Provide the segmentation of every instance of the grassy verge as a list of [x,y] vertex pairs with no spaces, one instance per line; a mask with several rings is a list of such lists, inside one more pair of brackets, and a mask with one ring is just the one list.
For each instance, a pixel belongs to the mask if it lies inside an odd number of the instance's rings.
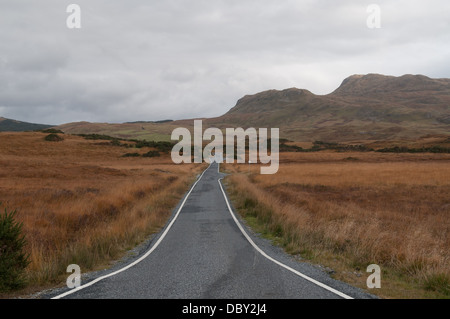
[[[444,222],[445,214],[429,213],[422,217],[420,212],[408,213],[407,217],[401,216],[399,207],[396,217],[392,211],[387,214],[382,214],[383,208],[373,206],[369,209],[360,203],[358,207],[353,203],[349,203],[347,188],[342,190],[340,196],[346,196],[345,204],[334,196],[329,185],[310,185],[276,184],[273,176],[269,178],[272,184],[266,184],[263,177],[245,169],[241,171],[228,167],[231,175],[226,178],[227,187],[234,205],[250,227],[286,250],[289,254],[298,255],[304,260],[327,267],[334,278],[344,281],[384,298],[450,298],[449,286],[448,255],[443,248],[448,239],[442,236],[448,224]],[[367,289],[366,281],[369,274],[366,270],[369,264],[378,264],[382,271],[382,289]],[[429,191],[434,193],[437,202],[439,189],[430,187]],[[359,200],[367,189],[362,189],[358,195]],[[441,245],[432,236],[441,238]],[[290,179],[283,176],[279,179],[286,181]],[[288,174],[293,174],[292,168]],[[406,188],[410,193],[412,188]],[[425,239],[430,239],[430,245]]]
[[[67,266],[71,264],[78,264],[83,272],[88,272],[104,268],[125,255],[127,251],[141,243],[164,226],[172,211],[188,188],[194,177],[186,178],[161,178],[161,185],[152,188],[149,184],[141,183],[130,184],[123,188],[119,187],[105,195],[90,196],[88,193],[84,195],[90,198],[91,203],[84,202],[67,207],[66,211],[46,216],[32,216],[33,220],[38,223],[38,228],[33,235],[31,228],[25,229],[29,239],[28,250],[30,254],[30,266],[26,269],[25,280],[27,286],[22,290],[10,293],[9,296],[24,294],[47,287],[64,283],[68,275],[66,271]],[[80,204],[83,208],[82,213],[76,211]]]
[[[78,264],[83,271],[90,271],[102,266],[120,257],[128,250],[142,242],[150,235],[158,231],[165,223],[171,212],[188,187],[188,179],[180,180],[167,178],[164,185],[152,187],[148,184],[138,183],[114,190],[106,196],[100,196],[92,201],[92,205],[82,204],[85,208],[82,214],[78,214],[74,211],[59,215],[59,227],[65,230],[71,236],[60,236],[59,240],[65,240],[65,248],[53,242],[46,246],[38,245],[33,242],[31,247],[33,259],[29,274],[29,284],[41,285],[50,282],[56,282],[66,275],[65,270],[68,264]],[[54,252],[49,251],[49,246],[57,246]],[[55,241],[59,239],[47,235],[46,238]]]
[[[123,256],[132,248],[141,243],[164,226],[172,211],[197,175],[205,167],[198,165],[175,165],[167,154],[151,157],[122,158],[124,150],[111,144],[100,144],[95,140],[88,140],[75,136],[66,136],[60,143],[50,143],[44,140],[45,133],[4,134],[0,140],[0,175],[3,181],[0,189],[1,209],[17,210],[16,218],[23,226],[23,232],[27,241],[26,250],[30,263],[25,272],[26,286],[23,290],[1,295],[5,298],[24,295],[64,283],[68,275],[66,271],[68,264],[78,264],[84,273],[104,268]],[[144,151],[152,152],[152,148],[146,145]]]

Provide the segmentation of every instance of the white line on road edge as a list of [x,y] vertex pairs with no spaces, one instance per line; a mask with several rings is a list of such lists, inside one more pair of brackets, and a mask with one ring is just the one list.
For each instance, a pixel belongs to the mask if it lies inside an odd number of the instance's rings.
[[193,185],[185,197],[182,203],[176,213],[174,217],[157,241],[148,252],[147,252],[141,257],[132,263],[116,271],[98,278],[86,284],[73,289],[50,299],[59,299],[83,289],[88,287],[102,280],[107,278],[118,274],[134,266],[139,263],[147,257],[157,248],[164,238],[170,229],[177,218],[185,203],[187,199],[197,184],[201,179],[206,171],[208,170],[211,165],[211,163],[203,172],[197,180]]
[[318,281],[280,262],[271,257],[258,247],[243,228],[233,212],[230,205],[225,192],[222,186],[221,179],[223,178],[219,178],[218,182],[224,197],[229,211],[240,230],[252,246],[262,255],[271,261],[286,269],[303,278],[331,292],[337,295],[346,299],[353,299],[353,298],[341,292]]

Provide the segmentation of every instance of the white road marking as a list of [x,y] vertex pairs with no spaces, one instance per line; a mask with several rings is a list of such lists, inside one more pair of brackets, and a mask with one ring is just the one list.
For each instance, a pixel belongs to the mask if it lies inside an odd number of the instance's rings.
[[348,299],[353,299],[353,298],[341,292],[318,281],[290,267],[276,260],[268,255],[256,245],[244,229],[236,217],[231,208],[227,197],[225,192],[222,186],[221,179],[223,178],[219,178],[218,181],[220,187],[227,205],[229,211],[235,222],[240,230],[252,246],[263,256],[273,262],[284,268],[305,279],[343,298]]
[[[136,265],[149,256],[159,245],[165,237],[180,213],[189,196],[197,184],[211,165],[211,163],[200,176],[190,189],[176,213],[174,217],[152,248],[141,257],[132,263],[116,271],[98,278],[84,285],[78,287],[56,296],[50,299],[59,299],[91,286],[100,281],[118,274]],[[274,259],[268,255],[256,245],[243,228],[232,211],[227,197],[221,183],[221,177],[218,181],[219,185],[225,200],[229,211],[232,217],[240,230],[249,242],[261,255],[282,267],[307,280],[333,293],[346,299],[353,299],[353,298],[314,279],[301,273],[294,269]],[[218,171],[220,174],[220,165],[218,162]]]
[[177,218],[185,203],[191,193],[197,184],[201,179],[206,171],[208,170],[211,165],[211,163],[205,171],[204,171],[193,185],[190,190],[185,197],[182,203],[176,213],[174,217],[167,227],[163,233],[149,251],[147,252],[141,257],[132,263],[116,271],[98,278],[86,284],[73,289],[50,299],[59,299],[93,285],[98,282],[109,277],[116,275],[134,266],[139,263],[150,255],[159,245],[165,237],[168,232]]

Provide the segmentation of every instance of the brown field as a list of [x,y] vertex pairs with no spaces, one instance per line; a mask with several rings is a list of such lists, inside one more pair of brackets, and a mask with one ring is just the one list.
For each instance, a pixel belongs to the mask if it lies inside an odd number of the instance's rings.
[[196,176],[205,167],[201,165],[174,165],[168,155],[151,158],[122,158],[123,154],[130,152],[146,153],[149,148],[133,149],[109,145],[108,141],[91,141],[75,136],[63,135],[65,141],[59,142],[44,141],[45,133],[0,133],[0,209],[17,210],[17,219],[22,222],[25,235],[28,243],[26,248],[31,262],[27,270],[28,287],[41,287],[52,284],[65,282],[67,265],[74,263],[80,265],[82,271],[92,270],[105,265],[124,254],[126,250],[133,247],[147,238],[165,224],[173,209]]
[[[260,175],[257,164],[226,164],[221,168],[232,174],[226,180],[233,202],[250,225],[285,248],[289,252],[310,261],[334,268],[334,277],[364,288],[368,274],[364,271],[368,264],[376,263],[382,267],[382,288],[372,292],[386,298],[448,298],[450,277],[450,154],[405,154],[320,151],[313,153],[280,153],[280,170],[274,175]],[[63,142],[47,142],[43,133],[0,133],[0,209],[17,210],[17,219],[22,222],[28,243],[26,247],[31,262],[27,270],[28,288],[18,293],[26,293],[65,282],[67,265],[77,263],[84,272],[106,266],[157,231],[165,224],[173,209],[194,179],[207,166],[203,165],[174,165],[168,155],[152,158],[122,158],[123,154],[131,152],[146,153],[149,149],[130,149],[112,145],[107,141],[94,141],[64,134]]]
[[316,263],[331,267],[335,277],[366,289],[367,265],[374,263],[382,268],[382,288],[369,291],[388,298],[449,298],[450,291],[450,154],[390,154],[370,152],[366,153],[340,153],[328,151],[314,153],[280,153],[280,169],[276,175],[259,175],[259,165],[237,164],[225,164],[224,169],[232,174],[226,180],[236,208],[255,229],[281,245],[289,252]]

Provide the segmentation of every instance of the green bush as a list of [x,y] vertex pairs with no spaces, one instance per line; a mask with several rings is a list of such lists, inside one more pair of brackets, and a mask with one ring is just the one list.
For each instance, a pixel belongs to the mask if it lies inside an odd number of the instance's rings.
[[6,208],[4,214],[0,215],[0,291],[9,291],[23,287],[25,283],[24,272],[29,263],[28,256],[24,251],[24,247],[26,243],[25,237],[22,233],[22,223],[15,222],[16,211],[8,213]]
[[141,155],[138,153],[127,153],[123,155],[121,156],[123,157],[138,157]]
[[55,133],[64,134],[64,132],[60,130],[52,128],[48,129],[41,130],[42,133]]
[[110,144],[114,146],[122,146],[121,142],[117,139],[112,139],[114,140],[111,140]]
[[160,155],[161,154],[157,151],[150,151],[148,152],[144,154],[143,153],[143,157],[159,157]]
[[84,138],[87,140],[116,140],[117,138],[106,135],[98,134],[76,134],[76,135]]
[[423,147],[419,149],[395,146],[390,148],[385,148],[377,150],[377,152],[388,153],[450,153],[450,148],[443,147],[438,145],[434,145],[436,146],[428,147]]
[[52,134],[47,135],[45,138],[46,141],[50,141],[55,142],[63,141],[64,139],[64,138],[54,133],[50,133]]
[[170,152],[175,144],[171,142],[159,141],[153,141],[139,140],[133,139],[129,141],[131,141],[136,142],[135,147],[138,148],[148,147],[157,149],[161,152]]

